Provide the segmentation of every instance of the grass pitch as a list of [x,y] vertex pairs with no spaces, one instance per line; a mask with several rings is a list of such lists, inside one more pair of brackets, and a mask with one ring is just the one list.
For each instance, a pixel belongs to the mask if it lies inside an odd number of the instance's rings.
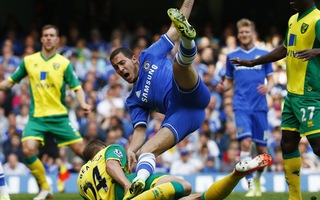
[[[243,196],[247,193],[234,192],[236,193],[231,193],[231,195],[225,200],[251,200],[249,199],[256,200],[288,200],[289,195],[287,194],[289,193],[281,193],[269,192],[263,193],[261,197],[257,197],[251,198],[245,197]],[[314,193],[308,192],[303,192],[302,195],[302,199],[305,200],[320,200],[320,192],[312,192]],[[313,198],[314,197],[316,198]]]
[[[248,198],[244,198],[245,193],[235,192],[229,196],[226,200],[246,200],[250,199],[265,200],[288,200],[288,193],[273,193],[271,192],[263,193],[262,197]],[[66,193],[64,194],[54,194],[54,196],[53,200],[80,200],[82,199],[79,194]],[[10,194],[11,200],[29,200],[36,196],[36,194]],[[313,192],[315,193],[308,192],[304,192],[302,195],[302,199],[305,200],[320,200],[320,192]],[[311,198],[314,197],[316,198]]]

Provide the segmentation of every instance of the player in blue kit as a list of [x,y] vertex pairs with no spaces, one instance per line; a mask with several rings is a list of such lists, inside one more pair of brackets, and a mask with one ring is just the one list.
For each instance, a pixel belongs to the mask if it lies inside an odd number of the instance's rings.
[[[253,67],[237,66],[230,62],[230,58],[238,58],[251,60],[266,54],[269,52],[258,48],[254,44],[255,30],[255,26],[253,22],[247,19],[242,19],[237,22],[238,36],[240,43],[240,47],[227,55],[226,76],[223,83],[219,84],[217,90],[224,91],[234,87],[233,104],[233,108],[235,116],[235,121],[237,129],[237,138],[240,142],[241,153],[240,154],[241,160],[246,161],[252,159],[251,150],[252,152],[252,142],[255,142],[259,154],[267,152],[267,140],[268,126],[267,115],[268,109],[266,95],[274,85],[273,78],[273,71],[271,63],[261,65],[257,65]],[[263,169],[258,170],[254,182],[252,174],[246,176],[248,183],[249,192],[245,195],[249,197],[256,196],[261,196],[260,184],[259,180]],[[265,84],[265,79],[267,79],[267,84]],[[254,191],[254,185],[256,186]]]
[[[205,114],[204,110],[208,105],[210,98],[210,92],[200,78],[192,64],[196,56],[197,51],[194,39],[196,35],[195,29],[189,24],[187,20],[190,14],[194,0],[185,0],[182,5],[180,11],[176,9],[168,9],[168,15],[172,22],[172,26],[169,29],[158,41],[142,52],[138,58],[133,54],[132,50],[125,48],[120,48],[115,50],[111,53],[110,60],[114,68],[119,75],[128,82],[134,84],[132,91],[126,101],[130,114],[134,128],[133,136],[127,151],[128,163],[131,169],[137,161],[137,176],[133,181],[131,188],[124,199],[130,199],[139,194],[144,189],[145,181],[154,171],[156,163],[156,157],[179,142],[189,134],[198,129],[204,120]],[[165,118],[160,129],[152,138],[145,142],[146,138],[146,128],[150,111],[155,111],[165,114]],[[174,47],[176,41],[181,40],[178,51],[173,62],[166,57]]]

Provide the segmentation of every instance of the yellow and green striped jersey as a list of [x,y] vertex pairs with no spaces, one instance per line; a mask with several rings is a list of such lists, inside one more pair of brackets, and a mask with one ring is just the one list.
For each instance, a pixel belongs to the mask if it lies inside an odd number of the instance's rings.
[[99,151],[92,160],[87,162],[81,169],[78,176],[77,180],[78,190],[80,194],[84,199],[97,200],[111,199],[115,199],[115,182],[110,175],[106,172],[106,162],[111,159],[118,160],[120,164],[124,171],[124,172],[128,172],[126,152],[122,146],[115,144],[113,144]]
[[306,12],[302,14],[297,13],[290,18],[288,23],[288,27],[287,34],[285,40],[284,45],[287,49],[286,61],[287,73],[287,89],[289,93],[297,95],[313,96],[320,96],[320,55],[308,61],[304,61],[301,59],[296,58],[296,51],[316,48],[320,48],[320,11],[314,6]]
[[9,81],[16,83],[21,81],[24,77],[29,76],[29,86],[31,95],[30,104],[30,117],[43,117],[62,116],[68,114],[68,110],[65,104],[66,84],[69,84],[70,89],[75,90],[81,88],[80,82],[74,72],[72,65],[68,59],[59,54],[54,54],[51,58],[45,59],[40,52],[36,53],[25,57],[15,72],[9,77]]

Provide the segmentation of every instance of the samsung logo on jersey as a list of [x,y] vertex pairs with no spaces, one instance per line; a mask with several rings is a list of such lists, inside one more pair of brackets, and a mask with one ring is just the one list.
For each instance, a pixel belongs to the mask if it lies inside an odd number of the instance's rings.
[[261,70],[262,69],[262,65],[257,65],[253,67],[239,66],[235,67],[235,70]]
[[49,83],[51,84],[47,83],[42,83],[44,84],[40,83],[37,83],[36,86],[36,88],[54,88],[55,87],[53,83]]
[[142,95],[142,100],[141,98],[142,102],[143,102],[147,103],[148,101],[148,95],[151,83],[152,83],[151,81],[154,73],[156,69],[157,71],[158,67],[159,66],[153,65],[152,65],[148,72],[146,83],[145,83]]

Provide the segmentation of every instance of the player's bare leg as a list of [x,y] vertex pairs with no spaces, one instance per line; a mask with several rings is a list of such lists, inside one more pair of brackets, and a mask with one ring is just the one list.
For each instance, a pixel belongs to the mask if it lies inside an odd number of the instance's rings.
[[[169,18],[170,18],[175,29],[174,31],[181,37],[181,41],[178,48],[178,52],[176,55],[173,65],[173,69],[174,77],[177,83],[181,89],[186,90],[190,90],[194,88],[197,83],[199,78],[197,73],[195,69],[192,65],[197,53],[197,49],[194,40],[196,36],[196,30],[189,23],[183,12],[177,9],[172,8],[167,11]],[[167,35],[174,35],[172,30],[169,29]]]
[[[237,163],[237,164],[234,171],[222,179],[219,180],[210,186],[208,190],[204,193],[202,195],[202,199],[219,200],[225,199],[233,191],[234,187],[238,184],[240,180],[248,174],[249,174],[257,170],[261,169],[270,164],[271,164],[272,159],[270,155],[266,154],[260,154],[260,155],[249,161],[241,162]],[[200,199],[197,197],[193,196],[188,200],[195,199]]]
[[135,179],[133,181],[131,187],[125,195],[125,200],[129,200],[132,199],[138,195],[142,192],[145,186],[145,181],[150,174],[146,174],[146,170],[138,170],[144,168],[143,165],[146,165],[155,167],[155,157],[156,157],[168,149],[170,149],[175,144],[175,140],[174,135],[171,131],[171,130],[166,127],[163,127],[151,138],[141,147],[140,152],[138,156],[137,171],[137,175]]

